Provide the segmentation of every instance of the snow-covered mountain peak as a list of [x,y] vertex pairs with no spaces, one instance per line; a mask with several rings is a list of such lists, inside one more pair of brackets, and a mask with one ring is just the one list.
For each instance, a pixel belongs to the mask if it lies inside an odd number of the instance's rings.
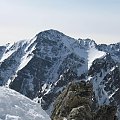
[[[101,70],[102,69],[108,69],[108,72],[113,68],[109,67],[111,68],[108,67],[114,63],[112,62],[118,61],[120,58],[120,43],[108,45],[102,44],[103,45],[96,44],[94,40],[86,39],[78,39],[78,40],[70,37],[56,30],[51,29],[38,33],[33,39],[29,40],[26,40],[18,42],[13,44],[9,44],[4,46],[0,46],[0,86],[4,85],[9,87],[19,92],[32,99],[38,98],[39,100],[43,99],[42,104],[46,110],[50,109],[54,100],[59,93],[62,89],[64,87],[70,82],[68,81],[66,76],[70,76],[70,81],[74,78],[71,76],[79,75],[75,78],[80,78],[86,75],[90,67],[91,74],[90,77],[94,76],[99,78],[102,81],[103,78],[99,77],[105,71],[99,71],[99,66]],[[63,75],[65,70],[69,70],[74,72],[67,73],[67,75]],[[96,73],[96,71],[100,72],[101,73]],[[99,87],[99,81],[97,84],[98,84]],[[48,97],[50,98],[48,101]],[[65,77],[60,76],[62,75]],[[107,71],[106,74],[108,74]]]
[[64,34],[56,30],[51,29],[49,30],[43,31],[37,34],[37,37],[40,38],[44,38],[45,40],[45,38],[49,40],[56,40],[56,41],[62,37],[65,36]]
[[37,34],[47,34],[56,35],[60,34],[58,35],[65,35],[63,33],[57,30],[52,29],[46,30],[45,30]]
[[61,32],[60,32],[56,30],[51,29],[49,30],[48,30],[41,32],[35,36],[37,36],[37,37],[36,41],[39,45],[42,41],[45,45],[46,43],[49,44],[47,43],[52,44],[50,43],[59,44],[63,44],[67,47],[70,48],[71,45],[75,43],[74,42],[78,41],[77,40],[66,35]]

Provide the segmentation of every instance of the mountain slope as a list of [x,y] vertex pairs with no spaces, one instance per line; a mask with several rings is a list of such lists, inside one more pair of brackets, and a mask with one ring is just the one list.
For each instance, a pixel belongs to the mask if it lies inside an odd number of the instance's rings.
[[93,90],[94,88],[95,95],[97,102],[98,105],[102,105],[107,104],[107,105],[109,104],[114,105],[118,107],[118,115],[120,119],[120,99],[119,101],[120,93],[119,95],[120,91],[120,67],[118,62],[112,58],[110,54],[107,55],[102,58],[96,59],[93,63],[90,69],[89,68],[88,76],[89,76],[88,78],[91,82],[92,80],[93,86]]
[[[120,54],[120,43],[113,44],[109,45],[103,45],[105,44],[97,45],[94,40],[86,39],[75,39],[65,35],[59,31],[53,30],[49,30],[38,33],[34,38],[30,40],[26,40],[15,43],[13,45],[9,44],[0,47],[0,86],[7,86],[11,88],[36,101],[41,103],[43,108],[50,114],[55,99],[71,80],[77,81],[82,78],[83,79],[88,79],[94,82],[92,83],[97,85],[98,88],[93,87],[96,92],[96,96],[98,93],[104,86],[104,82],[103,78],[116,66],[119,66]],[[101,91],[99,94],[103,96],[98,98],[99,103],[104,103],[108,104],[109,98],[104,102],[106,98],[105,94],[101,93],[105,91]],[[113,89],[116,90],[120,87],[119,85]],[[104,77],[97,77],[104,73]],[[117,91],[116,91],[116,95],[120,96]],[[99,65],[99,61],[102,61],[102,63]],[[96,82],[95,77],[99,80]],[[109,54],[110,58],[107,57]],[[101,88],[98,87],[101,86]],[[114,92],[110,90],[113,93]],[[116,99],[118,102],[117,98]]]
[[0,120],[50,120],[49,116],[47,115],[37,103],[35,103],[31,100],[27,98],[19,93],[15,92],[15,91],[8,88],[2,87],[0,87]]

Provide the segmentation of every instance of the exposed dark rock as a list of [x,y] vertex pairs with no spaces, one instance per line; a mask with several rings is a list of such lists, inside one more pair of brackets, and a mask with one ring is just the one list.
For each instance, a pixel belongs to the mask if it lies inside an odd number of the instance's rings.
[[120,119],[120,91],[119,87],[120,89],[120,66],[118,62],[114,61],[113,57],[109,54],[107,54],[107,55],[101,58],[95,60],[90,68],[88,73],[88,77],[90,77],[90,79],[93,85],[93,87],[95,94],[96,102],[99,106],[109,104],[109,105],[113,105],[117,106],[118,110],[117,109],[117,113]]
[[116,120],[116,115],[115,115],[117,111],[117,107],[115,106],[108,106],[110,105],[101,106],[98,110],[94,111],[92,108],[93,101],[92,100],[93,92],[93,88],[91,83],[89,82],[81,81],[79,82],[73,82],[69,84],[67,88],[63,91],[63,93],[58,96],[54,105],[54,109],[52,113],[51,118],[53,120],[65,120],[63,119],[72,120]]
[[[48,93],[44,95],[44,92],[42,96],[39,96],[40,99],[42,97],[41,101],[41,105],[44,110],[50,109],[49,108],[51,104],[53,104],[56,99],[66,87],[69,83],[70,82],[71,82],[77,79],[78,77],[76,73],[69,69],[68,69],[64,71],[62,75],[61,74],[57,82],[54,84],[53,85],[51,89]],[[41,95],[41,93],[38,94]]]
[[101,106],[100,108],[96,113],[96,114],[94,118],[94,120],[117,120],[117,117],[115,115],[117,110],[116,106],[104,105],[105,106]]

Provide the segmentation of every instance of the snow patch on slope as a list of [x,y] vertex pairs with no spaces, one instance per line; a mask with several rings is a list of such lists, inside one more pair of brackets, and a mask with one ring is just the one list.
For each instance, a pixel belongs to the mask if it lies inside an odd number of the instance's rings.
[[[105,72],[106,71],[101,70],[101,73],[97,73],[96,76],[92,77],[90,76],[89,75],[88,80],[92,81],[93,85],[93,91],[94,89],[96,99],[98,100],[98,104],[100,105],[109,104],[110,102],[110,100],[115,94],[119,89],[120,88],[115,88],[113,92],[110,94],[109,95],[109,91],[106,91],[105,88],[105,83],[106,85],[109,81],[109,78],[104,84],[103,81],[104,79],[107,74],[111,72],[115,69],[115,66],[113,67]],[[102,75],[99,74],[103,73],[102,74]]]
[[109,94],[109,99],[113,97],[112,96],[120,89],[119,88],[115,89],[115,90],[110,96]]
[[2,87],[0,87],[0,120],[50,120],[49,116],[46,114],[38,104],[32,101],[19,93],[15,92],[15,91],[8,88]]
[[23,40],[18,42],[17,42],[13,44],[8,44],[6,45],[6,49],[1,58],[0,62],[2,62],[6,59],[10,57],[14,52],[18,50],[19,47],[24,45],[27,41],[28,40]]
[[89,49],[88,52],[88,70],[92,64],[92,63],[94,60],[103,56],[107,54],[106,53],[102,51],[97,50],[95,47],[93,47]]
[[0,62],[2,62],[6,59],[13,53],[16,51],[14,50],[13,49],[9,51],[9,50],[12,45],[10,44],[8,45],[7,46],[7,47],[1,58]]
[[21,62],[18,68],[18,70],[20,70],[25,67],[28,63],[33,57],[33,53],[32,53],[34,49],[35,51],[35,48],[36,44],[33,45],[30,50],[28,50],[30,46],[31,46],[36,39],[35,37],[27,47],[25,50],[25,54],[24,55],[21,59]]
[[97,74],[95,78],[91,78],[93,85],[93,89],[95,93],[96,99],[98,100],[98,104],[101,105],[103,105],[105,102],[105,104],[109,104],[110,103],[108,94],[107,93],[104,89],[105,86],[102,84],[101,85],[102,80],[104,77],[108,72],[106,72],[105,75],[102,76],[102,78],[98,76],[100,76],[100,74]]

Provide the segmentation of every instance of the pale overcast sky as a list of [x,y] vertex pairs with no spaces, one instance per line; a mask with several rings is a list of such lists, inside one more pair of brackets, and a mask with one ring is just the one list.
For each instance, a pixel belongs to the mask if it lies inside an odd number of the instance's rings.
[[89,38],[93,39],[98,43],[111,43],[120,42],[120,0],[0,0],[0,44],[6,44],[4,43],[16,41],[23,39],[29,39],[33,37],[39,32],[48,29],[55,29],[75,38],[84,38],[82,39]]

